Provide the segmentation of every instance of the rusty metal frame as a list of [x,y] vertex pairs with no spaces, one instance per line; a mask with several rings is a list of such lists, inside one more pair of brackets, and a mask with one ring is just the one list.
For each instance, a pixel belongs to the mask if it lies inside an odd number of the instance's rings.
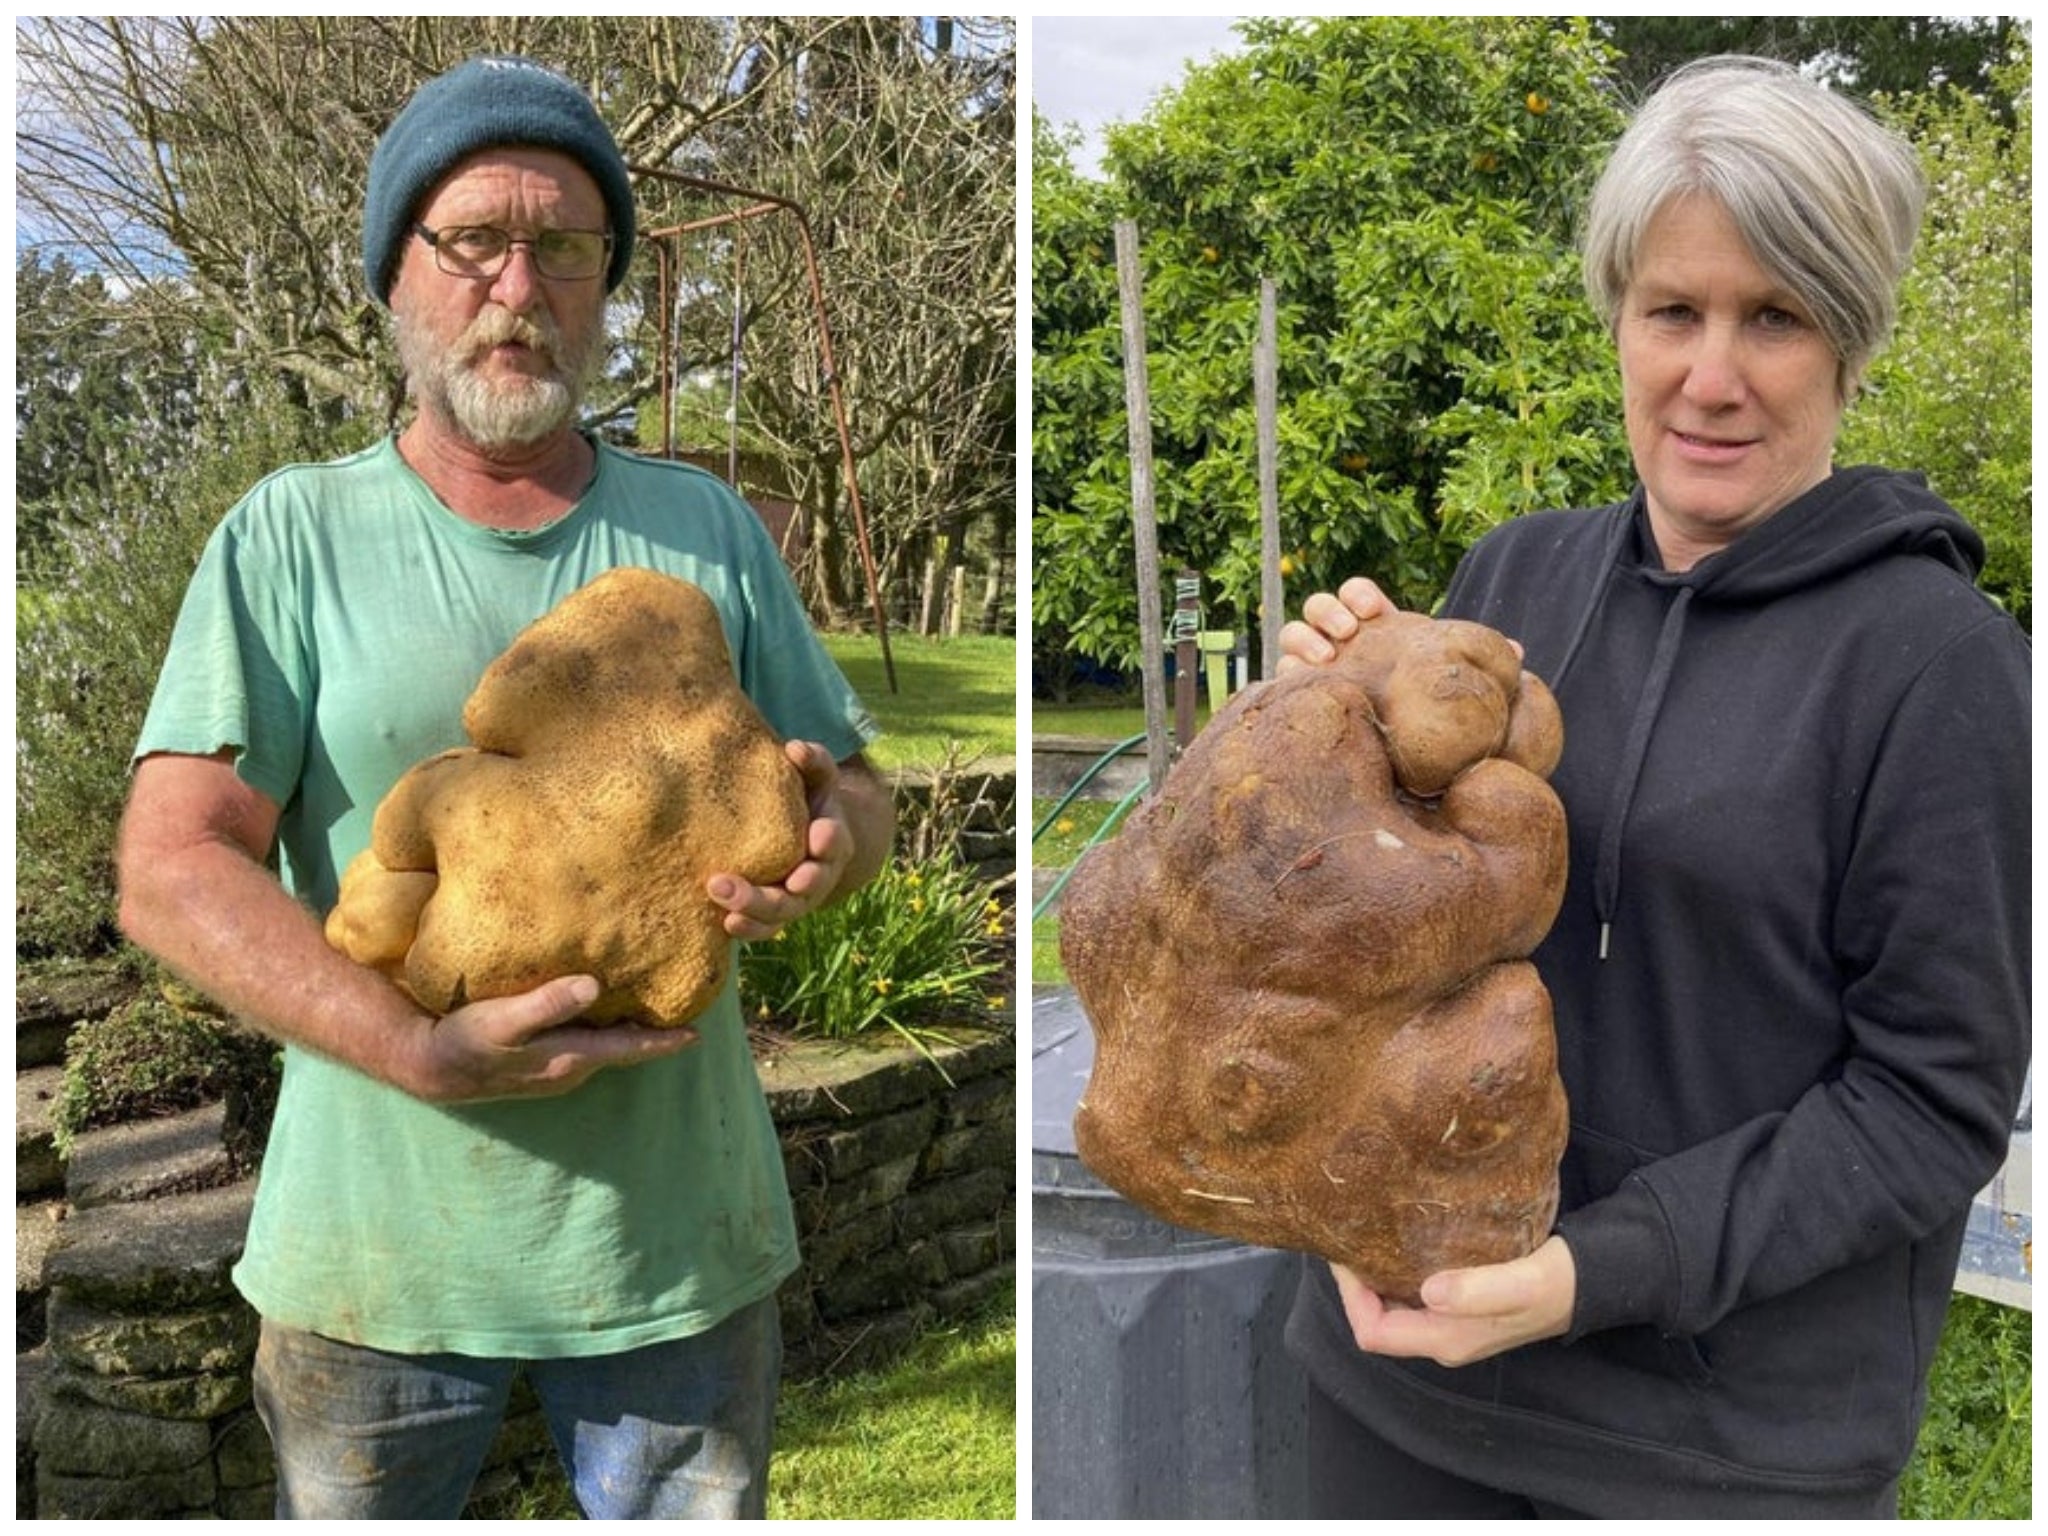
[[849,425],[836,367],[820,269],[807,213],[797,202],[775,195],[657,167],[633,166],[633,173],[715,196],[746,200],[744,206],[706,218],[644,231],[639,238],[655,249],[660,307],[658,370],[662,392],[663,454],[674,455],[674,406],[677,361],[670,328],[676,275],[669,242],[682,235],[780,213],[793,214],[801,238],[825,378],[841,450],[842,469],[890,693],[898,690],[878,574],[856,477]]

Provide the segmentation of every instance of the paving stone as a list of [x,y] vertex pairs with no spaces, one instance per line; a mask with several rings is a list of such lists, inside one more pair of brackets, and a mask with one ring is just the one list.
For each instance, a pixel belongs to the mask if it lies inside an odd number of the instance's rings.
[[234,1179],[236,1171],[225,1148],[226,1105],[219,1101],[171,1116],[103,1128],[80,1135],[73,1143],[68,1174],[68,1190],[73,1205],[81,1210],[121,1202],[141,1202],[168,1194],[221,1185]]
[[114,1311],[191,1310],[234,1295],[229,1272],[242,1253],[254,1191],[253,1180],[239,1184],[167,1197],[137,1205],[104,1206],[75,1212],[66,1221],[44,1264],[45,1281],[53,1287],[73,1287],[79,1298]]
[[56,1146],[55,1102],[63,1080],[61,1066],[40,1066],[17,1072],[17,1200],[63,1192],[64,1168]]

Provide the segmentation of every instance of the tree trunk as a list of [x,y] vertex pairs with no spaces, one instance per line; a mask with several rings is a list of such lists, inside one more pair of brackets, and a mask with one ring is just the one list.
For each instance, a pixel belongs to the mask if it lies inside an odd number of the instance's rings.
[[[1014,530],[1012,525],[1004,524],[999,528],[987,581],[979,630],[984,635],[993,635],[1001,632],[1002,608],[1002,595],[1013,583]],[[1011,632],[1015,632],[1014,623]]]
[[943,617],[940,597],[945,567],[945,545],[942,538],[931,545],[923,563],[919,615],[917,631],[921,636],[929,637],[938,634]]

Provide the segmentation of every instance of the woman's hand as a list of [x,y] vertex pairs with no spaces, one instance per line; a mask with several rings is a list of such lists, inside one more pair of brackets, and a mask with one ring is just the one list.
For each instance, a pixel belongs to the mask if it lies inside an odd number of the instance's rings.
[[1474,1363],[1526,1343],[1562,1335],[1570,1327],[1577,1278],[1570,1248],[1555,1234],[1528,1256],[1501,1264],[1440,1272],[1423,1282],[1420,1308],[1387,1304],[1346,1267],[1331,1265],[1355,1342],[1363,1352],[1399,1357],[1428,1358],[1451,1368]]
[[1280,633],[1281,657],[1277,668],[1282,673],[1302,665],[1319,665],[1334,660],[1342,643],[1354,636],[1362,622],[1398,611],[1393,601],[1369,578],[1353,577],[1344,582],[1335,594],[1318,591],[1304,602],[1302,618],[1284,623]]

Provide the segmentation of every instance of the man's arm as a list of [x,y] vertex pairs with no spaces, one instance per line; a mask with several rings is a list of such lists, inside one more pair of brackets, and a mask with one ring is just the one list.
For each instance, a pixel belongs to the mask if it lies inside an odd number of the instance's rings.
[[482,1001],[436,1019],[375,971],[353,963],[327,945],[316,917],[284,890],[264,866],[278,825],[279,807],[236,775],[230,753],[212,756],[152,755],[138,764],[117,848],[121,927],[130,939],[237,1016],[272,1036],[337,1060],[423,1099],[447,1102],[566,1093],[602,1067],[673,1053],[695,1041],[694,1032],[629,1026],[581,1027],[566,1024],[597,995],[591,977],[560,978],[519,996]]
[[890,788],[859,752],[836,764],[822,745],[791,741],[786,750],[804,776],[811,812],[806,858],[776,886],[755,886],[732,874],[714,874],[707,886],[712,899],[728,911],[723,923],[728,934],[743,940],[763,940],[803,915],[842,899],[879,874],[894,844],[895,806]]

